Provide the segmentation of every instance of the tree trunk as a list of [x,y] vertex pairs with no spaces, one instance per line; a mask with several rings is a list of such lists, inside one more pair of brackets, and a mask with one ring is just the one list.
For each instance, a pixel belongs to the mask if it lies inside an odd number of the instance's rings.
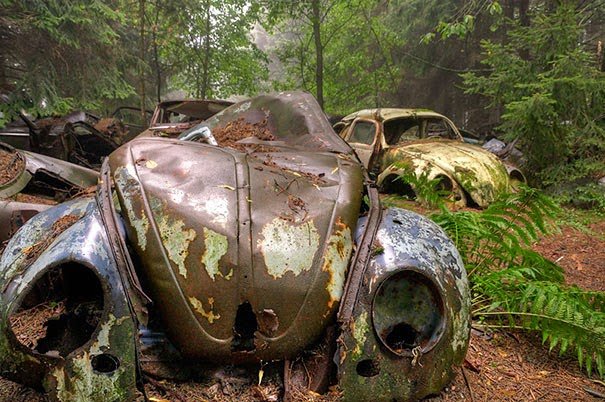
[[156,1],[155,7],[156,9],[154,26],[152,31],[153,51],[154,62],[156,71],[156,101],[159,103],[161,100],[161,96],[162,74],[159,58],[157,38],[157,30],[159,23],[159,16],[160,12],[159,1]]
[[210,83],[210,68],[211,46],[210,48],[211,32],[212,27],[211,24],[211,0],[205,0],[206,22],[206,27],[204,41],[204,58],[203,67],[202,88],[201,93],[203,98],[206,99],[208,95]]
[[316,94],[317,100],[321,108],[324,109],[323,86],[323,47],[321,39],[321,27],[320,4],[320,0],[312,0],[312,23],[316,54],[316,69],[315,73],[316,89]]
[[146,109],[146,102],[145,79],[145,67],[144,69],[145,60],[145,0],[139,0],[139,12],[140,32],[139,55],[139,67],[140,89],[140,108],[141,118],[143,122],[147,122]]
[[520,0],[519,5],[519,10],[520,24],[523,26],[529,26],[530,24],[529,13],[528,15],[529,7],[529,0]]

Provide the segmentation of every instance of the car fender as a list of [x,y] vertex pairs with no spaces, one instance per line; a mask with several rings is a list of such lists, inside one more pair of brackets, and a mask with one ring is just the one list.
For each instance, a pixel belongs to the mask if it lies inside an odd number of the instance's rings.
[[[367,266],[348,322],[343,323],[335,360],[338,367],[339,384],[344,391],[344,400],[372,400],[376,401],[417,400],[441,390],[453,377],[452,365],[461,363],[466,353],[470,332],[470,294],[467,276],[460,256],[453,243],[437,225],[421,215],[397,208],[384,211],[371,247],[371,258]],[[416,347],[396,349],[389,336],[403,328],[397,321],[422,329],[425,312],[430,319],[428,329]],[[400,290],[401,306],[411,306],[411,300],[419,305],[398,316],[386,314],[398,305],[392,303]],[[358,237],[363,235],[368,219],[361,218],[357,231]],[[426,296],[435,302],[436,310],[431,309],[432,304],[423,302]],[[388,284],[391,290],[382,292]]]
[[[65,203],[42,212],[30,219],[11,239],[0,261],[0,375],[39,389],[44,388],[53,401],[116,401],[133,400],[136,390],[136,365],[135,340],[136,328],[108,237],[102,221],[101,214],[95,198],[87,197]],[[46,322],[46,336],[37,340],[36,349],[21,342],[10,319],[32,304],[51,300],[65,296],[65,313]],[[88,320],[91,329],[88,337],[62,342],[75,331],[69,325],[75,318]],[[40,287],[39,283],[50,278],[66,286]],[[42,351],[40,344],[45,344],[48,350]],[[61,323],[66,323],[61,333]],[[76,281],[67,286],[69,280]]]

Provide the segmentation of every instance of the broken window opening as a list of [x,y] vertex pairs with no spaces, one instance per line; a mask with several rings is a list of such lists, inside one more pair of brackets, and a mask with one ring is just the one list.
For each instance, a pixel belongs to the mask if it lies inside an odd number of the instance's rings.
[[35,173],[30,181],[22,192],[26,194],[50,198],[58,202],[62,202],[70,198],[79,192],[81,188],[75,186],[60,177],[42,169],[38,169]]
[[231,349],[235,352],[242,351],[253,351],[257,348],[254,342],[254,337],[255,333],[258,329],[258,325],[257,318],[249,302],[247,301],[239,305],[236,315],[233,331],[234,336]]
[[102,286],[99,279],[93,271],[86,267],[76,263],[68,263],[50,269],[32,286],[21,302],[19,309],[10,316],[11,329],[18,341],[25,346],[40,354],[60,355],[64,357],[88,342],[97,328],[102,316],[104,303]]

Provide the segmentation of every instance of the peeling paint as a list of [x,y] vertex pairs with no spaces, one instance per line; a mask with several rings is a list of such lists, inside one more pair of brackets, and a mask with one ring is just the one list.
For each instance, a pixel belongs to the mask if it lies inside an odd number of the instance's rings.
[[327,248],[325,252],[324,263],[322,270],[329,273],[330,277],[327,284],[326,288],[330,295],[330,299],[327,307],[332,308],[335,303],[341,300],[345,282],[346,273],[353,247],[350,228],[348,227],[339,219],[336,223],[338,229],[329,239]]
[[126,396],[124,391],[118,382],[122,371],[120,368],[110,375],[95,373],[90,366],[91,356],[88,352],[84,352],[82,355],[72,360],[71,362],[73,374],[66,373],[65,368],[56,368],[50,373],[56,380],[57,385],[56,390],[57,399],[62,402],[95,402],[108,401],[115,402],[124,400]]
[[354,360],[359,358],[362,354],[365,343],[367,339],[367,335],[369,331],[368,318],[368,311],[363,311],[357,318],[354,323],[354,327],[352,333],[356,343],[355,347],[352,352],[352,356]]
[[134,209],[132,201],[134,199],[140,198],[138,187],[138,182],[134,178],[133,173],[128,168],[120,167],[115,172],[114,179],[117,187],[119,187],[123,194],[123,199],[124,207],[131,225],[135,230],[139,246],[143,251],[146,249],[147,241],[147,232],[149,228],[149,222],[143,209],[139,213],[140,219]]
[[214,308],[214,300],[212,297],[208,298],[209,310],[207,311],[205,310],[201,301],[194,297],[189,297],[189,301],[194,309],[194,310],[207,319],[210,324],[213,324],[215,320],[220,319],[220,314],[215,314],[213,310]]
[[291,272],[296,276],[300,275],[303,271],[307,271],[312,267],[315,254],[319,246],[319,241],[320,237],[313,221],[311,220],[300,225],[292,225],[280,218],[275,218],[274,220],[263,227],[262,233],[263,239],[258,241],[258,244],[264,257],[267,272],[276,279],[284,276],[287,272]]
[[227,224],[229,216],[229,201],[225,198],[209,198],[200,205],[197,205],[193,208],[197,211],[201,211],[205,212],[213,217],[211,221],[213,223],[218,224],[224,227]]
[[[219,260],[227,253],[228,245],[227,237],[212,230],[207,228],[203,228],[205,250],[202,258],[202,262],[204,265],[206,271],[213,281],[215,280],[215,276],[223,276],[219,268]],[[225,276],[225,279],[229,280],[232,274],[232,269],[229,274]]]
[[145,166],[149,169],[153,169],[157,167],[158,166],[157,162],[156,162],[152,160],[148,160],[145,162]]
[[163,244],[167,252],[169,257],[177,266],[179,274],[187,279],[187,269],[185,265],[185,261],[189,253],[189,244],[196,238],[196,232],[192,229],[184,229],[185,223],[181,220],[173,219],[168,217],[162,212],[155,210],[156,214],[156,219],[158,226],[158,230],[161,236]]

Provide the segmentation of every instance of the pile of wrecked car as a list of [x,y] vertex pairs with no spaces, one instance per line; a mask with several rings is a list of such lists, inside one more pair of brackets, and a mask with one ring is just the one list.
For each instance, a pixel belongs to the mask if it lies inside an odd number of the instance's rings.
[[[440,391],[452,378],[452,366],[461,363],[468,347],[470,324],[470,298],[465,269],[456,248],[439,227],[421,215],[397,208],[382,208],[377,190],[351,147],[334,132],[315,100],[309,94],[293,92],[260,96],[234,105],[217,104],[205,115],[183,120],[165,104],[149,130],[115,149],[103,163],[94,192],[76,193],[96,182],[96,173],[82,170],[79,175],[49,170],[65,189],[67,202],[39,209],[10,239],[0,260],[0,375],[38,389],[44,389],[53,401],[119,401],[135,399],[142,373],[152,373],[156,378],[187,366],[199,372],[210,365],[283,361],[284,400],[296,387],[324,393],[329,385],[338,384],[345,400],[416,400]],[[13,204],[18,193],[28,193],[40,174],[49,175],[34,154],[5,147],[1,150],[16,163],[13,174],[0,188]],[[45,308],[53,309],[33,338],[19,322]]]

